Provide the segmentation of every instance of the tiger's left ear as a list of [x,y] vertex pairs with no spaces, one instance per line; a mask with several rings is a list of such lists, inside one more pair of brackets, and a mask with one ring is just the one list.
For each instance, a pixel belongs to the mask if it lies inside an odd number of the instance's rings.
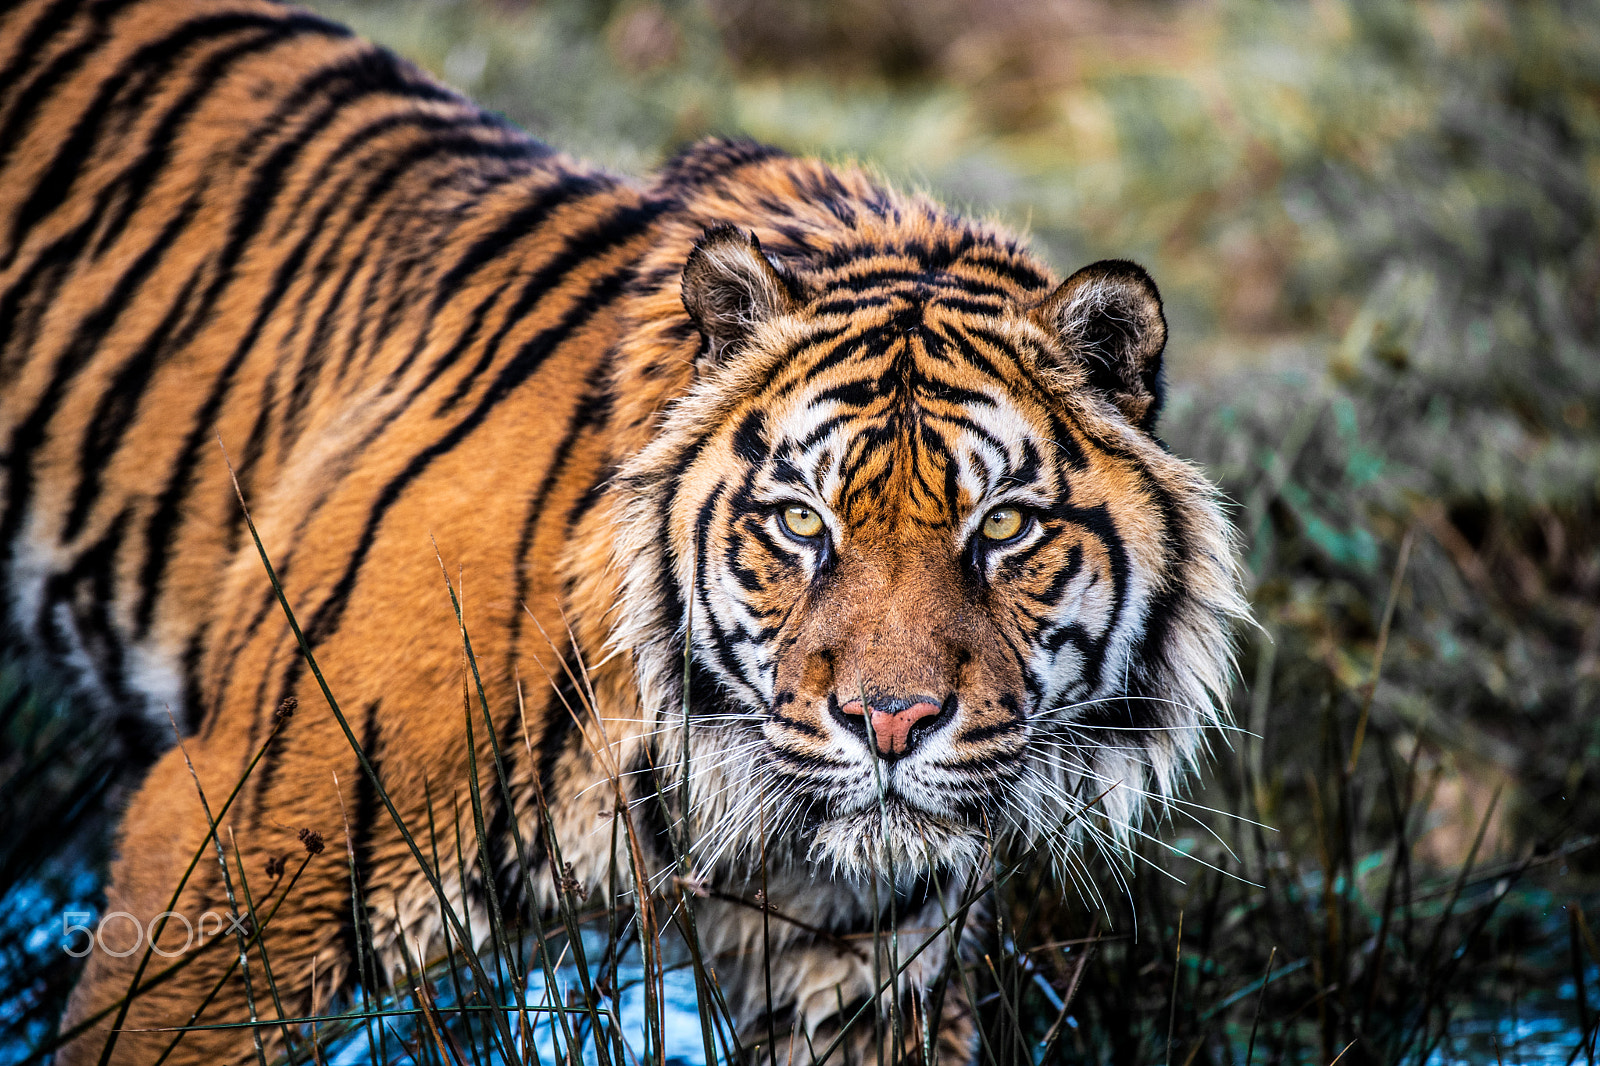
[[796,307],[795,284],[764,255],[754,234],[726,224],[708,228],[686,260],[681,286],[682,303],[705,340],[700,363],[713,367],[745,340],[759,323]]
[[1146,432],[1152,431],[1163,402],[1162,358],[1167,332],[1159,292],[1148,274],[1136,264],[1122,260],[1104,260],[1080,269],[1030,312],[1035,323],[1058,337],[1070,360],[1087,372],[1089,386],[1105,395],[1133,425]]

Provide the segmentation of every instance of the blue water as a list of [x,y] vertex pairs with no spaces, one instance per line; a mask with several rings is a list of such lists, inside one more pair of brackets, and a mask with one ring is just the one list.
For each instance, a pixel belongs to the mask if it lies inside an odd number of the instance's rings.
[[53,1026],[39,1020],[23,1027],[19,1022],[39,1001],[39,984],[16,980],[16,975],[39,974],[45,966],[59,958],[66,941],[63,935],[63,914],[71,913],[74,922],[91,922],[96,908],[91,901],[97,889],[96,879],[85,870],[65,877],[65,885],[50,886],[38,881],[23,882],[0,898],[0,929],[6,933],[0,951],[0,1040],[0,1066],[9,1066],[25,1059],[30,1049],[48,1038]]
[[[663,1066],[707,1066],[693,973],[682,964],[664,974],[662,1032],[664,1047]],[[636,949],[626,954],[617,969],[621,1023],[619,1034],[627,1050],[629,1062],[612,1066],[628,1066],[641,1060],[646,1038],[645,1025],[644,971]],[[517,1038],[517,1051],[524,1059],[552,1066],[568,1062],[566,1035],[554,1012],[548,1010],[526,1016],[533,1036],[530,1042],[519,1029],[522,1021],[513,1015],[512,1026]],[[569,962],[556,969],[554,993],[536,970],[524,1001],[530,1008],[546,1008],[582,997],[577,967]],[[333,1045],[326,1060],[332,1066],[364,1066],[373,1060],[367,1035],[360,1032]],[[566,1032],[575,1030],[585,1064],[599,1063],[588,1014],[571,1010],[566,1012]],[[596,932],[583,937],[588,959],[599,960],[605,948],[605,935]],[[391,1040],[391,1062],[411,1062],[409,1055],[396,1051]],[[450,1001],[442,989],[437,1001],[447,1012]],[[607,1028],[604,1037],[609,1048],[613,1033]]]
[[[1572,1062],[1588,1064],[1596,1061],[1581,1054],[1573,1055],[1581,1037],[1570,1012],[1562,1016],[1541,1013],[1517,1018],[1455,1020],[1451,1027],[1452,1047],[1436,1049],[1427,1060],[1427,1066],[1482,1066],[1486,1063],[1521,1063],[1525,1066],[1560,1066]],[[1591,1048],[1593,1054],[1600,1054],[1600,1048]]]

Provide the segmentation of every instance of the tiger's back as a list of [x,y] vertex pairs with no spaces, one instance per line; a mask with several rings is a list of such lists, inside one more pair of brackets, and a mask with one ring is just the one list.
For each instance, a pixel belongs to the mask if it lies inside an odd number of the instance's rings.
[[[505,522],[527,545],[537,536],[526,514],[483,515],[482,506],[517,494],[477,492],[483,483],[552,491],[584,461],[583,427],[605,343],[570,344],[619,293],[629,253],[653,214],[635,191],[553,155],[387,55],[317,17],[264,4],[52,4],[15,7],[4,21],[0,181],[8,192],[0,236],[0,427],[5,442],[0,537],[0,579],[9,625],[28,643],[70,663],[105,712],[170,740],[169,710],[187,730],[204,721],[247,633],[217,611],[243,528],[221,448],[226,448],[265,531],[298,548],[282,561],[302,593],[325,584],[317,627],[335,629],[334,614],[371,608],[351,593],[392,567],[378,535],[387,511],[417,500],[473,499],[474,514],[434,506],[425,522],[448,545],[451,523]],[[500,426],[502,400],[522,388],[543,396],[538,418]],[[248,558],[238,578],[253,601],[262,597]],[[411,453],[419,439],[437,442],[424,461]]]

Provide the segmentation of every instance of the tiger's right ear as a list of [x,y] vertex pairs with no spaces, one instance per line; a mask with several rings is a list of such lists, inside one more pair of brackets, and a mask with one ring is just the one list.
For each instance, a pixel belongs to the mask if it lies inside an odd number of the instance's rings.
[[1162,358],[1167,332],[1160,296],[1149,275],[1140,266],[1124,260],[1105,260],[1080,269],[1031,312],[1037,324],[1057,336],[1071,360],[1086,373],[1088,386],[1112,402],[1134,426],[1152,433],[1164,399]]
[[708,228],[687,259],[682,277],[681,294],[684,306],[705,340],[700,361],[703,366],[715,365],[743,342],[760,322],[793,309],[797,304],[795,283],[763,254],[755,234],[724,224]]

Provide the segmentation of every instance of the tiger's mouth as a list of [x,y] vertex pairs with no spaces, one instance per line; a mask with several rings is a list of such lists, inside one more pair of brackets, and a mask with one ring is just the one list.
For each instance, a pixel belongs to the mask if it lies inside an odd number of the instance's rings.
[[1003,819],[994,802],[1026,769],[1020,752],[1002,751],[979,766],[950,764],[944,751],[915,750],[910,756],[883,760],[865,749],[868,758],[851,760],[810,765],[780,743],[768,750],[774,758],[769,767],[796,810],[791,838],[785,842],[792,856],[848,877],[915,874],[930,875],[967,867],[985,854]]

